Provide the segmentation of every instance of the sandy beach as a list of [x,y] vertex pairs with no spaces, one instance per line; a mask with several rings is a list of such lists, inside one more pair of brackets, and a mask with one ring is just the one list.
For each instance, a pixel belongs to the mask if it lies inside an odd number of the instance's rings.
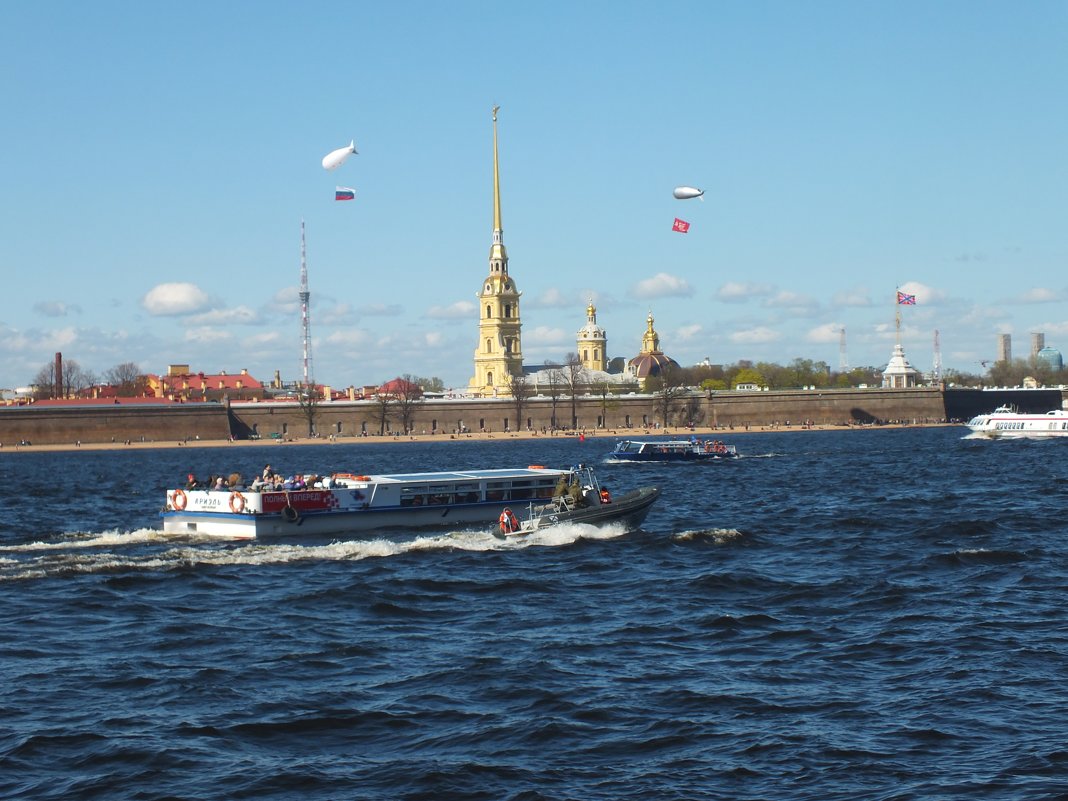
[[83,442],[21,445],[6,443],[0,444],[0,453],[32,453],[86,450],[111,451],[192,447],[203,448],[222,448],[300,445],[409,444],[430,442],[576,438],[597,439],[637,439],[668,436],[687,438],[692,435],[702,438],[728,438],[752,433],[863,430],[939,427],[954,424],[940,423],[896,423],[875,426],[867,425],[758,426],[714,429],[706,427],[671,429],[613,429],[581,432],[471,432],[458,435],[449,433],[400,435],[372,435],[356,437],[289,437],[285,439],[233,440],[147,441],[115,442]]

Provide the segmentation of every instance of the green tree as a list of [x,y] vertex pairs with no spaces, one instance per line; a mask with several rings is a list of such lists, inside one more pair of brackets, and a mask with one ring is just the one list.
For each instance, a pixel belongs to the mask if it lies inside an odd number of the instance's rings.
[[755,369],[748,367],[737,370],[732,379],[732,389],[737,387],[740,384],[754,384],[762,388],[768,386],[768,382],[762,373]]

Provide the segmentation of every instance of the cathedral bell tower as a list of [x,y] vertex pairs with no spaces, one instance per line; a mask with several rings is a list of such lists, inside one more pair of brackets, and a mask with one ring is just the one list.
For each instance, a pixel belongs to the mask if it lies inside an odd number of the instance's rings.
[[474,373],[468,389],[473,393],[482,396],[509,395],[509,377],[522,375],[522,357],[520,331],[519,292],[508,272],[508,257],[503,241],[501,215],[497,128],[497,113],[500,107],[494,106],[493,112],[493,240],[489,255],[489,273],[477,295],[479,312],[479,339],[474,355]]
[[591,297],[587,309],[587,324],[577,332],[576,347],[576,352],[584,368],[603,372],[607,371],[608,361],[606,354],[607,341],[604,329],[597,324],[596,310]]

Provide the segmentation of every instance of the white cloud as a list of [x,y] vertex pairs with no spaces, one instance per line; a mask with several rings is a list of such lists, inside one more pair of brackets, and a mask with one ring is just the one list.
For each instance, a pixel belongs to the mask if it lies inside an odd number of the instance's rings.
[[868,307],[873,306],[869,291],[865,288],[858,287],[837,291],[832,298],[832,303],[837,306],[852,307]]
[[142,307],[151,314],[157,316],[176,316],[196,313],[208,307],[210,303],[208,295],[196,285],[189,283],[164,283],[152,288],[141,300]]
[[766,299],[762,305],[767,308],[773,308],[782,309],[793,314],[809,314],[818,310],[819,304],[814,298],[798,293],[786,291],[781,291]]
[[744,303],[751,299],[771,295],[775,290],[774,286],[768,284],[737,282],[727,282],[717,290],[716,296],[720,301],[728,303]]
[[50,317],[64,317],[70,314],[81,314],[82,308],[76,304],[69,304],[58,301],[43,301],[36,303],[33,307],[34,311],[43,316]]
[[1013,300],[1018,303],[1032,304],[1056,302],[1061,300],[1061,294],[1059,291],[1047,288],[1036,287],[1026,291]]
[[693,340],[703,332],[703,327],[699,324],[691,324],[676,329],[673,338],[680,342],[685,342]]
[[653,277],[639,281],[631,287],[629,294],[633,297],[639,299],[649,299],[665,297],[691,297],[695,292],[688,282],[683,279],[661,272]]
[[203,326],[234,324],[256,324],[260,322],[259,314],[246,306],[240,306],[232,309],[215,309],[189,316],[189,324]]
[[425,316],[432,319],[470,319],[474,318],[475,312],[475,305],[470,301],[458,301],[448,306],[433,306],[427,311]]
[[781,339],[781,335],[777,332],[766,327],[761,326],[743,331],[736,332],[728,336],[731,342],[737,344],[765,344],[775,342]]
[[185,341],[200,344],[214,344],[231,342],[234,338],[231,332],[209,326],[190,328],[186,332],[184,337]]
[[839,342],[843,326],[838,323],[827,323],[809,330],[805,336],[805,341],[812,343],[825,344]]
[[573,297],[569,297],[557,288],[549,288],[538,296],[525,302],[525,307],[533,309],[546,308],[565,308],[575,306],[578,301]]
[[553,328],[546,326],[540,326],[524,332],[523,337],[523,342],[524,346],[529,345],[533,346],[544,345],[557,345],[574,340],[574,334],[559,328]]
[[374,337],[367,331],[363,329],[349,329],[332,332],[324,341],[333,345],[352,348],[357,347],[365,347],[374,344]]
[[255,348],[261,348],[279,343],[282,339],[280,334],[276,331],[255,334],[242,341],[248,346]]

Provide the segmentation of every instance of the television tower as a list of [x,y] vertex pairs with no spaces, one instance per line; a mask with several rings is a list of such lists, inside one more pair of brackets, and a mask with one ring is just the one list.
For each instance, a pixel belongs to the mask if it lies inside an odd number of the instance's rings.
[[840,328],[839,351],[839,372],[843,373],[848,371],[848,363],[846,347],[846,331],[844,327]]
[[939,331],[935,328],[933,342],[934,353],[933,360],[933,371],[932,369],[933,378],[936,383],[941,382],[942,378],[942,360]]
[[308,285],[308,280],[306,260],[305,225],[302,217],[301,224],[301,251],[300,284],[299,296],[301,309],[302,339],[303,353],[303,387],[307,389],[312,386],[311,352],[310,323],[309,312],[310,291]]

